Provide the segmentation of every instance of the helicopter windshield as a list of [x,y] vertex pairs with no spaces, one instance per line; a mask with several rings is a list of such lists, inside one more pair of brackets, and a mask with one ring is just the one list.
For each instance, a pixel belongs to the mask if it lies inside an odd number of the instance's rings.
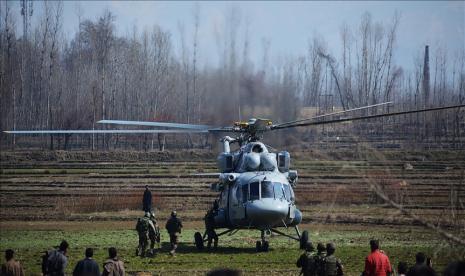
[[274,198],[273,183],[269,181],[263,181],[261,184],[261,197],[264,198]]
[[274,184],[274,190],[275,198],[277,199],[285,199],[283,188],[283,187],[282,183],[276,182],[272,183]]
[[287,199],[293,202],[294,200],[294,196],[293,192],[290,187],[289,185],[283,185],[284,189],[284,191],[286,198]]

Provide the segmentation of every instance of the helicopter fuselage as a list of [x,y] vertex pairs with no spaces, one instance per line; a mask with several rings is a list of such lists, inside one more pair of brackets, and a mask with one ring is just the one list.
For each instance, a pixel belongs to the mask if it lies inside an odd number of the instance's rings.
[[224,185],[218,200],[219,206],[217,214],[215,217],[215,224],[217,228],[250,228],[264,230],[280,227],[294,226],[300,223],[302,219],[301,212],[295,207],[294,200],[294,193],[292,187],[284,174],[279,172],[271,171],[242,172],[234,181],[227,185]]

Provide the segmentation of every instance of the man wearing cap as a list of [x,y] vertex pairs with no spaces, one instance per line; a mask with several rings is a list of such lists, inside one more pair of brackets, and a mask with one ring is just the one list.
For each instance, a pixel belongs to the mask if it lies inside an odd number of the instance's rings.
[[179,240],[179,236],[181,232],[181,229],[183,226],[181,221],[178,217],[177,219],[177,215],[176,211],[172,211],[171,216],[166,223],[165,227],[169,234],[170,238],[171,249],[170,254],[174,256],[175,255],[175,251],[177,247]]

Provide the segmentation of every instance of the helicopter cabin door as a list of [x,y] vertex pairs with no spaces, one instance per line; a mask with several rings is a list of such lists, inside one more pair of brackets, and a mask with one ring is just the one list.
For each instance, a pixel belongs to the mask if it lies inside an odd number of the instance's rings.
[[233,188],[230,194],[230,217],[232,220],[237,222],[241,220],[245,219],[246,215],[246,208],[245,208],[247,200],[248,190],[248,184],[242,185],[238,184],[233,186]]

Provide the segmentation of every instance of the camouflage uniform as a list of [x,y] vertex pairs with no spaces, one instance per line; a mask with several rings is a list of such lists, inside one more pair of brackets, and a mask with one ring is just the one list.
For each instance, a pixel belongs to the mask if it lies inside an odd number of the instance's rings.
[[209,210],[205,216],[204,220],[205,222],[206,234],[208,238],[207,248],[210,249],[211,247],[212,239],[214,242],[214,247],[216,250],[218,243],[218,236],[216,232],[215,231],[215,214],[213,210]]
[[314,257],[316,269],[316,275],[320,276],[324,275],[324,259],[326,256],[326,248],[324,244],[322,243],[318,243],[317,248],[317,252],[315,256]]
[[155,243],[159,244],[158,245],[159,248],[160,246],[160,230],[157,222],[152,212],[149,222],[149,231],[148,233],[150,241],[150,247],[151,251],[153,251]]
[[150,225],[150,220],[148,216],[146,215],[145,217],[139,218],[136,225],[136,229],[138,233],[139,238],[139,242],[138,247],[136,251],[136,256],[138,255],[143,257],[144,255],[145,257],[146,250],[148,243],[148,236]]
[[342,276],[343,274],[343,267],[340,259],[337,258],[333,255],[335,251],[335,246],[332,242],[326,245],[327,251],[327,255],[323,260],[324,276]]
[[315,260],[316,254],[312,251],[314,250],[313,246],[311,242],[308,242],[306,246],[306,252],[303,253],[299,258],[296,263],[296,266],[301,268],[301,273],[299,274],[306,276],[316,276],[317,274],[316,259]]
[[173,211],[165,226],[165,227],[169,234],[170,238],[171,249],[170,254],[174,255],[179,241],[179,236],[181,232],[181,228],[183,227],[181,222],[177,217],[177,215],[175,211]]

